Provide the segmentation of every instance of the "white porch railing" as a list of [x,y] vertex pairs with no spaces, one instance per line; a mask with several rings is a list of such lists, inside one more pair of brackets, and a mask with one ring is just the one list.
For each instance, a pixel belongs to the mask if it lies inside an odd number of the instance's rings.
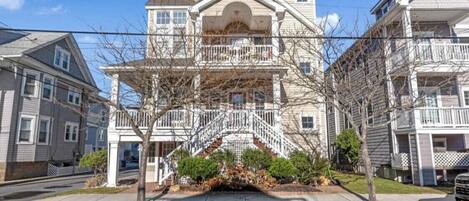
[[[273,151],[282,156],[287,157],[293,151],[298,149],[298,146],[292,142],[280,132],[275,130],[269,123],[264,120],[264,118],[257,115],[258,111],[248,110],[230,110],[221,112],[203,127],[204,128],[169,154],[163,159],[162,176],[159,183],[161,183],[173,175],[176,167],[172,158],[173,155],[177,149],[181,149],[188,150],[193,155],[197,155],[207,147],[215,140],[220,137],[225,133],[230,132],[249,132],[251,133]],[[207,116],[213,115],[212,113]]]
[[201,49],[202,61],[209,62],[262,62],[271,61],[273,57],[272,56],[272,45],[202,45]]
[[418,111],[420,119],[420,123],[422,127],[439,127],[462,128],[469,128],[469,108],[460,108],[453,107],[449,108],[419,108],[415,110]]
[[391,154],[391,163],[392,167],[396,169],[407,170],[410,166],[410,158],[408,153],[398,153],[396,154]]
[[439,153],[434,153],[434,158],[435,168],[443,169],[446,168],[461,168],[465,167],[468,168],[469,166],[469,153],[448,152],[443,152]]
[[[129,110],[128,112],[131,118],[128,118],[124,111],[117,111],[115,115],[116,119],[116,123],[115,125],[116,129],[132,129],[132,124],[131,120],[135,121],[136,124],[142,129],[148,128],[151,120],[151,113],[146,111]],[[185,128],[190,126],[190,118],[189,113],[185,110],[171,110],[165,113],[161,118],[160,116],[159,120],[155,123],[157,128]]]
[[469,44],[461,43],[421,43],[415,45],[417,59],[426,62],[440,62],[451,61],[456,62],[465,61],[469,61]]

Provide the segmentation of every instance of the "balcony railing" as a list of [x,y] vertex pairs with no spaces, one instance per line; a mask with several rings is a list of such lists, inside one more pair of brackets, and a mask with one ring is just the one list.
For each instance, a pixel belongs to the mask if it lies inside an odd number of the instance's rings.
[[396,169],[407,170],[410,166],[410,158],[408,153],[399,153],[395,154],[392,154],[391,157],[391,163],[392,167]]
[[[170,110],[157,121],[155,127],[163,129],[175,128],[180,129],[190,129],[193,121],[198,121],[201,127],[205,127],[217,117],[221,114],[225,114],[228,121],[231,125],[227,125],[228,128],[232,127],[235,128],[246,126],[244,121],[248,122],[247,115],[249,112],[253,112],[269,125],[274,127],[274,120],[275,110],[214,110],[204,110],[199,112],[198,119],[194,119],[192,112],[185,110]],[[142,129],[146,129],[150,124],[152,114],[146,111],[130,110],[128,111],[130,118],[126,115],[124,111],[120,111],[116,112],[116,121],[115,125],[117,129],[131,129],[133,124],[137,125]],[[131,123],[133,119],[134,123]]]
[[421,43],[415,45],[416,56],[420,61],[427,62],[454,62],[469,61],[469,44],[459,43]]
[[422,127],[438,127],[461,128],[469,128],[469,108],[419,108],[415,110],[419,112],[420,123]]
[[434,153],[434,158],[435,168],[444,169],[449,168],[447,169],[454,168],[460,168],[469,167],[469,153],[449,152],[444,152],[438,153]]
[[202,45],[201,50],[202,61],[207,62],[211,62],[215,63],[218,62],[223,63],[227,63],[252,62],[256,63],[259,62],[268,62],[273,60],[272,52],[273,48],[272,45]]

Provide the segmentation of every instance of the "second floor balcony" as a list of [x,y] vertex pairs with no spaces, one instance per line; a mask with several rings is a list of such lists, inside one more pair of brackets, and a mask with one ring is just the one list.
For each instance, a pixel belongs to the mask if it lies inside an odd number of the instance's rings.
[[267,63],[273,61],[273,57],[272,52],[273,48],[272,45],[260,45],[252,44],[246,43],[248,44],[228,45],[202,45],[201,50],[201,57],[203,62],[218,63]]
[[414,127],[422,129],[469,129],[469,107],[422,107],[407,111],[399,111],[397,117],[397,121],[398,129],[402,129],[407,128]]
[[436,65],[440,64],[447,63],[469,62],[469,43],[420,43],[415,45],[416,59],[426,64],[430,64],[434,63]]

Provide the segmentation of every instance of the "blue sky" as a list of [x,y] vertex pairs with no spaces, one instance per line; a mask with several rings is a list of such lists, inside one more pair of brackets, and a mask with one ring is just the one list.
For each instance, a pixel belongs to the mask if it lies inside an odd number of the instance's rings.
[[[7,26],[17,28],[50,29],[77,30],[86,30],[97,29],[109,31],[114,31],[126,29],[131,25],[134,27],[129,29],[143,29],[146,25],[145,13],[144,5],[147,0],[35,0],[0,0],[0,26]],[[322,17],[329,16],[327,19],[332,23],[337,23],[338,19],[341,19],[340,26],[348,30],[355,30],[356,24],[359,30],[363,31],[367,24],[373,20],[369,13],[370,9],[378,0],[317,0],[317,16]],[[97,42],[97,36],[87,35],[75,35],[75,36],[87,60],[97,84],[104,91],[109,91],[109,82],[98,69],[100,64],[95,61],[96,47],[92,44]]]

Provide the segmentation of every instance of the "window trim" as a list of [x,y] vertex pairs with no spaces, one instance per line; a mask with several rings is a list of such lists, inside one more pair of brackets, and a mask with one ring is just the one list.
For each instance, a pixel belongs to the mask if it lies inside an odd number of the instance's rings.
[[469,96],[469,86],[464,86],[466,87],[462,87],[461,91],[463,102],[462,100],[463,106],[464,107],[469,107],[469,100],[467,103],[465,97],[465,92],[467,92]]
[[[172,11],[170,10],[157,10],[155,13],[155,25],[157,26],[164,27],[169,26],[173,23],[171,22],[172,20]],[[160,13],[168,13],[168,18],[169,16],[168,23],[159,23],[158,22],[158,14]],[[164,21],[166,22],[166,20]]]
[[[70,104],[77,105],[75,106],[80,106],[80,105],[82,101],[81,93],[77,92],[78,90],[79,92],[79,89],[74,87],[69,87],[69,89],[67,95],[67,102]],[[75,103],[75,100],[78,96],[79,102],[80,103]],[[70,102],[70,95],[74,96],[73,97],[72,102]]]
[[[52,101],[54,96],[55,96],[55,81],[54,77],[53,77],[49,75],[44,74],[42,79],[41,90],[41,98],[44,100]],[[50,88],[51,86],[50,92],[51,90],[50,96],[49,98],[45,98],[44,95],[44,89],[46,85],[45,82],[46,79],[50,79],[51,81],[51,83]]]
[[[300,113],[299,117],[300,117],[299,121],[301,130],[304,131],[312,131],[317,130],[316,119],[315,115],[313,114],[315,113],[310,112],[306,112],[304,113]],[[303,117],[312,117],[313,119],[313,128],[304,128],[303,125]]]
[[[52,118],[48,116],[40,116],[38,123],[37,136],[37,144],[40,145],[49,145],[50,143],[51,124],[52,122],[51,120]],[[46,142],[41,142],[39,141],[40,133],[40,125],[42,120],[46,120],[48,122],[47,129],[46,138]]]
[[[186,10],[174,10],[170,11],[171,13],[170,17],[171,23],[175,25],[176,26],[180,26],[184,25],[184,27],[187,23],[187,21],[188,15]],[[186,22],[184,23],[176,23],[176,13],[183,13],[183,14],[185,17],[184,21]]]
[[[21,94],[24,98],[25,97],[37,98],[39,93],[39,83],[40,73],[37,71],[29,69],[23,69],[23,76],[22,83]],[[34,89],[34,93],[31,95],[29,94],[25,94],[25,88],[28,74],[35,75],[34,84],[35,88]]]
[[[20,114],[19,117],[18,122],[16,142],[18,144],[34,144],[35,133],[36,129],[36,125],[37,119],[36,115]],[[20,137],[22,120],[23,118],[27,118],[31,119],[31,124],[29,141],[25,142],[24,141],[20,141]]]
[[[55,50],[53,63],[54,67],[59,68],[68,72],[70,68],[71,54],[69,51],[63,48],[58,45],[56,45]],[[56,63],[57,55],[57,51],[61,54],[63,53],[67,55],[68,57],[67,65],[65,69],[63,66],[63,62],[64,60],[62,56],[61,56],[59,61],[60,63],[58,66]]]
[[[66,121],[64,128],[64,142],[78,142],[79,136],[79,123],[74,122]],[[70,139],[66,139],[66,132],[67,126],[70,126],[71,130],[70,131]],[[76,127],[77,129],[77,133],[76,138],[77,139],[73,140],[73,128]]]

